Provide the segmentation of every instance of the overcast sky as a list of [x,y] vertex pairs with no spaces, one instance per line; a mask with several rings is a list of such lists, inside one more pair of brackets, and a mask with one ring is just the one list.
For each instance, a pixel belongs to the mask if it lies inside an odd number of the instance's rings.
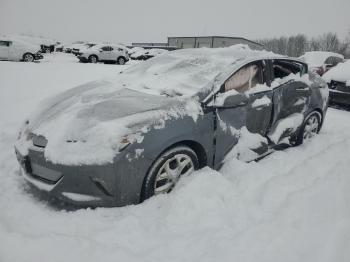
[[34,34],[65,41],[85,40],[123,42],[127,43],[144,41],[153,42],[167,42],[166,36],[184,36],[213,35],[240,36],[252,39],[301,33],[311,36],[315,36],[328,31],[337,32],[343,39],[350,29],[350,0],[225,0],[115,0],[0,0],[0,34],[17,33]]

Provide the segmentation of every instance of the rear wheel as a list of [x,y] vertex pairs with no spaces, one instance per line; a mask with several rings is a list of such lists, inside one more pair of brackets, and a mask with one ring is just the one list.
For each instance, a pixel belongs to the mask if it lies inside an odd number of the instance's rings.
[[141,194],[141,201],[143,201],[151,197],[151,196],[170,192],[174,188],[181,176],[191,174],[195,170],[199,168],[199,163],[198,158],[196,154],[193,150],[186,146],[177,146],[165,152],[158,158],[149,171],[144,181],[144,182]]
[[97,63],[98,61],[98,57],[94,55],[90,55],[92,56],[89,56],[88,61],[91,63]]
[[123,57],[119,57],[117,60],[117,64],[122,65],[124,65],[126,63],[126,59]]
[[298,145],[302,144],[305,140],[308,140],[315,136],[320,131],[321,125],[321,115],[317,112],[313,112],[307,117],[298,133],[298,134],[295,140],[294,145]]
[[27,53],[23,55],[23,61],[28,62],[33,62],[34,60],[34,55],[30,53]]

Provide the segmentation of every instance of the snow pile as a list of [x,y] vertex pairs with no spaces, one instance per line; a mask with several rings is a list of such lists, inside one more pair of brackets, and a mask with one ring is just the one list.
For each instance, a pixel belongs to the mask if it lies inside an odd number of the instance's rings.
[[258,162],[246,163],[229,158],[219,172],[205,168],[182,180],[172,193],[155,197],[140,205],[121,208],[111,208],[85,209],[71,212],[52,209],[45,201],[40,201],[28,193],[22,177],[18,176],[18,165],[13,152],[13,144],[16,139],[16,130],[24,116],[44,97],[64,90],[73,85],[103,76],[115,74],[115,66],[56,62],[52,59],[50,63],[34,64],[0,62],[0,86],[2,90],[0,101],[0,262],[65,261],[129,261],[183,261],[212,261],[269,262],[273,261],[298,262],[320,261],[327,262],[348,262],[350,255],[350,178],[349,174],[350,166],[350,113],[329,108],[322,132],[311,141],[300,146],[276,152]]
[[268,135],[268,136],[271,140],[273,142],[277,145],[280,141],[280,139],[285,132],[288,131],[288,133],[294,133],[298,127],[300,127],[304,119],[304,118],[303,114],[299,113],[295,113],[291,115],[278,121],[274,130],[271,131]]
[[346,82],[347,85],[350,86],[350,60],[348,60],[343,63],[340,63],[336,66],[332,68],[327,72],[323,75],[323,79],[324,79],[328,82],[330,82],[332,80],[342,82]]
[[319,51],[310,51],[312,52],[307,52],[298,59],[300,59],[307,63],[311,68],[316,67],[320,67],[324,65],[326,59],[331,56],[338,57],[342,59],[344,59],[344,56],[340,54],[331,52]]
[[229,162],[233,160],[234,159],[236,159],[244,161],[251,161],[257,159],[260,155],[254,151],[263,145],[267,145],[268,143],[267,139],[259,134],[249,132],[247,128],[243,127],[238,133],[239,138],[238,142],[233,148],[226,156],[225,158],[225,162]]
[[252,108],[258,108],[264,106],[268,106],[272,103],[271,100],[272,99],[269,99],[266,95],[261,98],[255,100],[252,105]]

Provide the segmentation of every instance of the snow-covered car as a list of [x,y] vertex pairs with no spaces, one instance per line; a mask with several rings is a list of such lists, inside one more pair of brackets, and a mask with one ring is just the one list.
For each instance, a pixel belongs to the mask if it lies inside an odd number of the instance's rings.
[[78,46],[77,45],[79,46],[85,43],[84,41],[78,41],[74,42],[70,44],[64,45],[63,50],[63,52],[67,53],[71,53],[74,47]]
[[42,59],[43,57],[40,51],[40,46],[24,42],[10,38],[0,37],[0,60],[20,61],[31,62],[35,61],[36,60]]
[[95,43],[86,43],[82,44],[79,44],[72,46],[72,51],[70,52],[77,56],[83,54],[81,53],[88,51],[86,50],[96,45]]
[[307,65],[299,60],[279,56],[269,52],[251,50],[247,45],[236,45],[228,48],[208,49],[184,49],[171,52],[132,66],[116,75],[114,79],[102,80],[82,85],[61,94],[42,104],[37,112],[27,119],[20,130],[15,147],[16,154],[23,176],[31,185],[56,198],[80,206],[121,206],[138,203],[154,195],[170,192],[182,176],[187,176],[195,170],[207,166],[218,170],[226,159],[233,158],[249,161],[263,156],[282,143],[297,145],[317,134],[320,130],[326,114],[328,98],[328,88],[326,82],[315,73],[308,73]]
[[310,70],[322,76],[325,73],[331,68],[335,66],[339,63],[344,62],[344,56],[340,54],[332,52],[318,51],[309,51],[311,52],[307,52],[298,59],[300,59],[308,64]]
[[130,58],[136,60],[146,60],[161,54],[167,53],[168,51],[169,50],[155,48],[151,49],[143,49],[143,48],[137,50],[130,55]]
[[118,45],[103,44],[99,44],[92,47],[79,54],[78,57],[81,62],[97,63],[98,62],[112,62],[116,63],[120,65],[124,65],[129,59],[129,56],[127,50],[124,46]]
[[323,75],[323,79],[325,79],[328,84],[330,93],[330,102],[335,103],[341,104],[350,105],[350,60],[348,60],[343,63],[340,63],[336,66]]

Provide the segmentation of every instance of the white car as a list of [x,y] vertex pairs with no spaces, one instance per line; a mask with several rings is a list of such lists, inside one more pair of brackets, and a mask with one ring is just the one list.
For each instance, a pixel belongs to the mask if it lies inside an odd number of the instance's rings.
[[335,66],[339,63],[344,62],[344,56],[340,54],[332,52],[320,51],[309,51],[311,52],[307,52],[298,59],[300,59],[308,64],[309,68],[309,70],[314,72],[322,76],[325,73],[330,69]]
[[350,106],[350,60],[340,63],[336,66],[332,68],[322,76],[324,80],[328,83],[329,89],[330,101],[331,103],[347,105]]
[[77,44],[73,46],[72,47],[71,53],[72,53],[77,56],[77,55],[81,55],[82,53],[88,51],[86,50],[96,45],[95,43],[85,43],[83,44]]
[[28,43],[13,39],[5,37],[0,37],[0,60],[21,61],[29,62],[33,62],[34,60],[38,60],[43,58],[42,54],[40,52],[40,46],[38,46]]
[[124,65],[129,59],[129,56],[127,50],[124,46],[118,45],[103,44],[99,44],[87,49],[82,53],[78,55],[79,60],[82,62],[88,62],[92,63],[103,62],[114,62],[120,65]]

